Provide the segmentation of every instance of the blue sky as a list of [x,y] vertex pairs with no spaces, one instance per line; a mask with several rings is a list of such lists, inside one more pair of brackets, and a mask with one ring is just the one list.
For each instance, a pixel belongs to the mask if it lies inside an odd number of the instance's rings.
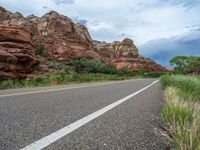
[[34,14],[40,16],[49,11],[54,10],[73,19],[74,21],[83,23],[87,26],[93,38],[93,39],[110,42],[110,41],[121,40],[126,37],[132,38],[139,48],[141,53],[147,57],[153,58],[158,62],[164,65],[169,65],[168,61],[172,56],[179,55],[200,55],[200,0],[108,0],[104,1],[100,0],[17,0],[0,0],[0,5],[13,12],[19,11],[24,15]]

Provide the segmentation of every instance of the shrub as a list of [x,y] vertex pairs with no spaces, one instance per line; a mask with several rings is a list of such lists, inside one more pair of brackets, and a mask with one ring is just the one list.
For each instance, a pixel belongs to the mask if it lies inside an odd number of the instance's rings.
[[136,72],[134,72],[130,69],[125,67],[123,68],[122,68],[118,70],[117,71],[117,75],[121,76],[125,76],[130,77],[138,75],[138,73]]
[[45,46],[43,41],[41,40],[39,43],[37,48],[36,49],[36,55],[43,56],[45,56]]
[[162,72],[145,72],[143,75],[143,77],[156,78],[158,78],[164,75],[166,75],[166,73]]
[[102,62],[98,60],[93,59],[81,58],[82,59],[77,59],[72,61],[73,66],[74,64],[75,70],[78,73],[97,73],[110,74],[114,74],[116,73],[116,69],[113,67]]
[[40,76],[36,76],[38,77],[34,77],[33,79],[27,81],[27,84],[30,86],[36,86],[34,87],[47,85],[49,84],[48,77],[47,79],[44,75],[44,77]]
[[51,70],[51,68],[59,70],[63,70],[67,72],[69,72],[69,70],[68,66],[61,62],[55,61],[51,62],[50,61],[50,65],[49,63],[48,68],[50,68]]
[[13,81],[11,80],[3,80],[5,81],[0,81],[0,89],[13,88],[14,86]]
[[139,71],[140,76],[144,76],[145,72],[144,68],[140,68]]

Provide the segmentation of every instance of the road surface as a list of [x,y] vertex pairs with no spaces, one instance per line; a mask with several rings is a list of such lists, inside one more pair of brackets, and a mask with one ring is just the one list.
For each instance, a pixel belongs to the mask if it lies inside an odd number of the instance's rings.
[[74,85],[49,87],[31,88],[4,90],[0,91],[0,150],[33,149],[59,150],[63,149],[104,150],[123,150],[127,149],[134,150],[164,150],[169,149],[169,145],[162,131],[162,127],[160,117],[160,113],[163,103],[163,94],[158,79],[136,79],[134,80],[109,82]]

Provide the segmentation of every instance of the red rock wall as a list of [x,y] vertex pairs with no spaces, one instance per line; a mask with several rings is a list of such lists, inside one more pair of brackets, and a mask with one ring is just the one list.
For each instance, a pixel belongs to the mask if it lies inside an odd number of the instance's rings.
[[11,13],[0,6],[0,78],[18,78],[25,77],[29,74],[33,73],[35,62],[36,64],[35,55],[35,51],[41,42],[44,44],[44,49],[47,55],[47,59],[54,59],[66,62],[68,62],[76,58],[85,57],[89,58],[100,59],[107,63],[112,65],[119,69],[125,67],[127,67],[135,71],[137,71],[143,68],[147,71],[167,71],[166,69],[157,64],[153,61],[140,56],[137,48],[134,43],[131,39],[124,39],[121,43],[120,41],[116,41],[112,43],[98,42],[93,42],[88,31],[86,27],[82,25],[74,23],[72,20],[65,16],[61,15],[54,11],[48,13],[41,17],[37,17],[33,15],[26,17],[23,16],[19,13]]
[[0,79],[17,78],[24,78],[33,73],[33,69],[36,62],[36,60],[34,56],[34,49],[31,43],[30,44],[31,37],[30,33],[22,26],[12,25],[0,24]]

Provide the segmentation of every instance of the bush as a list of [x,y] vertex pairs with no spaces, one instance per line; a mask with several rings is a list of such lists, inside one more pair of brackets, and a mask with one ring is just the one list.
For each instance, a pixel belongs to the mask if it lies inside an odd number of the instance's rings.
[[41,86],[48,85],[49,81],[48,82],[48,77],[47,79],[44,75],[44,77],[40,76],[36,77],[32,78],[34,79],[28,80],[27,81],[27,85],[32,87],[32,86],[36,87]]
[[132,76],[136,76],[139,74],[137,72],[133,72],[131,69],[124,67],[125,68],[120,68],[122,69],[117,70],[117,75],[121,76],[132,77]]
[[43,41],[39,41],[41,42],[39,43],[37,48],[36,51],[36,55],[43,56],[45,56],[45,46]]
[[3,80],[5,81],[0,81],[0,89],[2,89],[13,88],[14,86],[13,81],[11,80]]
[[145,72],[143,75],[143,77],[156,78],[158,78],[164,75],[166,75],[166,73],[162,72]]
[[75,70],[78,73],[94,73],[111,74],[116,74],[116,69],[113,67],[102,62],[98,60],[93,59],[81,58],[82,59],[77,59],[72,61],[73,66],[74,64]]
[[55,61],[51,62],[50,62],[48,66],[49,69],[53,69],[51,68],[59,70],[63,70],[67,72],[69,72],[69,70],[68,66],[61,62]]
[[145,72],[144,68],[140,68],[139,71],[140,76],[144,76]]

